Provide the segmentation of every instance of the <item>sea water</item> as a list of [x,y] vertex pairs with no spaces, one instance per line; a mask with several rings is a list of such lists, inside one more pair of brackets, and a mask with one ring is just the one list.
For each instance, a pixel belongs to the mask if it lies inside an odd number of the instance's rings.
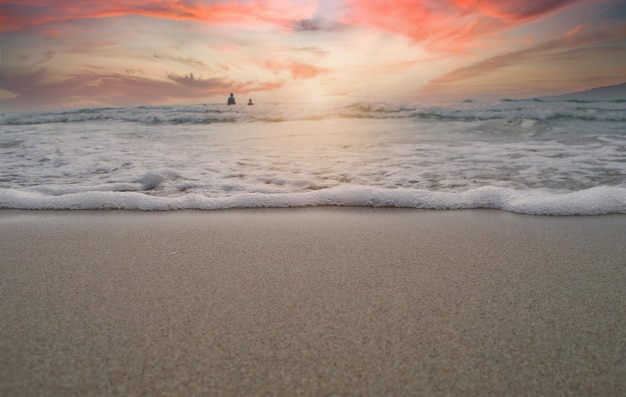
[[467,102],[437,106],[411,103],[361,103],[336,107],[306,104],[258,104],[254,106],[211,104],[82,109],[66,111],[17,113],[0,112],[0,209],[129,209],[154,210],[326,206],[349,206],[448,209],[490,208],[528,214],[563,215],[587,215],[626,213],[626,101],[589,102],[580,101],[558,102],[505,100],[491,103]]

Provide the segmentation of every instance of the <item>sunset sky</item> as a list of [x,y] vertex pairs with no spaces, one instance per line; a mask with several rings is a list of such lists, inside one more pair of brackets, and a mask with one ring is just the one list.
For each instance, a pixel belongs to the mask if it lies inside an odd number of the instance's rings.
[[467,99],[519,98],[563,93],[626,82],[626,0],[246,0],[163,0],[159,1],[117,0],[0,0],[0,110],[28,110],[152,104],[225,103],[228,94],[233,91],[241,104],[251,97],[257,102],[326,101],[445,101]]

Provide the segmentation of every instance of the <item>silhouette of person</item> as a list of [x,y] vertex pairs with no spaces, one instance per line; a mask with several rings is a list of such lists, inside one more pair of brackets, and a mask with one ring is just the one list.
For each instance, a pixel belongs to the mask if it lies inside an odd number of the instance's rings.
[[254,105],[251,98],[250,100],[249,98],[248,106]]
[[228,99],[227,104],[230,105],[235,105],[236,103],[233,93],[231,93],[229,98]]

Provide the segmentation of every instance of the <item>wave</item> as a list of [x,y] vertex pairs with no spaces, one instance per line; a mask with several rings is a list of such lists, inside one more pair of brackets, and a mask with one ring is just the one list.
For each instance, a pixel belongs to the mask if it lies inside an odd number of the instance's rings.
[[0,114],[0,125],[22,125],[56,123],[70,123],[95,121],[132,122],[148,124],[160,124],[165,123],[169,124],[192,123],[204,124],[234,122],[240,119],[232,110],[216,108],[208,108],[204,106],[140,106],[129,108],[91,108],[66,111],[12,113]]
[[626,188],[605,186],[573,192],[558,192],[538,190],[525,191],[498,187],[483,187],[457,193],[406,189],[387,189],[357,186],[341,186],[332,188],[304,193],[266,194],[250,193],[227,197],[212,198],[197,194],[190,194],[180,197],[158,197],[137,192],[93,191],[60,195],[55,195],[11,189],[0,189],[0,209],[38,210],[92,210],[111,209],[160,211],[189,209],[210,210],[242,208],[275,208],[329,206],[383,207],[447,210],[474,209],[495,209],[530,215],[597,215],[626,213]]
[[149,124],[202,124],[248,122],[279,122],[299,120],[317,120],[331,118],[390,119],[409,119],[425,121],[482,121],[496,119],[531,119],[544,122],[569,120],[576,121],[626,122],[626,114],[622,100],[600,102],[596,101],[545,101],[540,99],[526,100],[504,99],[495,103],[484,103],[468,100],[458,103],[437,106],[411,103],[370,103],[364,102],[335,107],[327,107],[299,104],[258,104],[254,107],[242,106],[229,106],[218,104],[207,104],[168,106],[143,106],[124,108],[90,108],[62,111],[15,113],[0,113],[0,125],[22,125],[56,123],[100,122],[127,122]]
[[598,99],[553,99],[549,97],[545,97],[541,98],[519,99],[504,98],[500,100],[503,102],[514,102],[520,103],[529,102],[552,103],[560,103],[558,102],[567,103],[593,104],[600,104],[604,103],[611,104],[621,104],[626,103],[626,99],[608,99],[604,100]]

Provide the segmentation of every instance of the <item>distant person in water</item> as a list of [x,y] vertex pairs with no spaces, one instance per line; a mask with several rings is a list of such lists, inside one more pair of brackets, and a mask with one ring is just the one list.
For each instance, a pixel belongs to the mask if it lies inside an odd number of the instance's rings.
[[249,98],[248,106],[250,106],[254,105],[251,98],[250,100]]
[[233,93],[231,93],[229,98],[228,99],[227,104],[230,105],[235,105],[236,103]]

